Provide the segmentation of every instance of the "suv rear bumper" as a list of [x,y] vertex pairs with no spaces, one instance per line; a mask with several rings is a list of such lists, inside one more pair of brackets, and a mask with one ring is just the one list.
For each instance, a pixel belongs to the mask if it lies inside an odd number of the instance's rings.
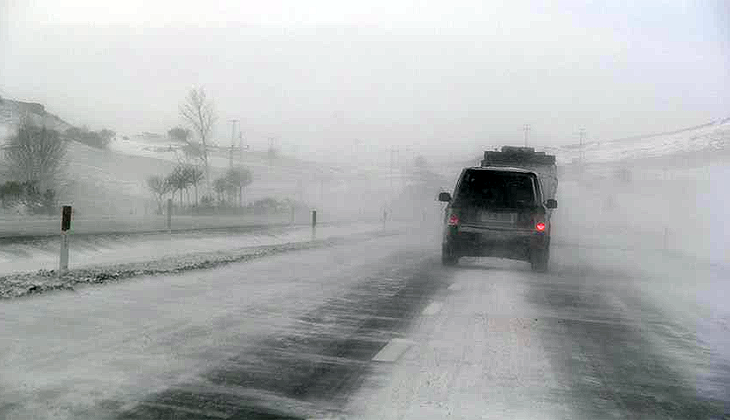
[[529,260],[533,250],[541,250],[549,247],[549,234],[529,229],[501,228],[488,228],[471,225],[462,225],[457,227],[453,226],[447,226],[444,233],[443,242],[456,256],[488,256],[524,260]]

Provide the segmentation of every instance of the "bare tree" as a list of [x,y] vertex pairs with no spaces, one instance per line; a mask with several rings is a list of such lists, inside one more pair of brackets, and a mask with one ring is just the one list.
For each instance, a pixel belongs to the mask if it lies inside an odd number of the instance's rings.
[[227,170],[224,176],[224,178],[231,189],[232,195],[238,195],[239,203],[240,207],[243,207],[243,201],[242,196],[243,188],[251,184],[253,180],[251,171],[243,167],[235,167]]
[[201,87],[191,89],[179,109],[180,115],[183,121],[192,128],[198,140],[193,140],[189,137],[184,140],[193,150],[198,150],[205,170],[205,178],[209,189],[210,170],[208,156],[208,146],[213,126],[216,120],[216,117],[212,102],[206,96],[205,90]]
[[162,215],[162,205],[164,197],[169,191],[170,186],[163,177],[157,176],[151,176],[146,179],[148,189],[152,192],[154,196],[158,206],[158,213]]
[[165,181],[174,199],[175,192],[180,191],[180,207],[183,208],[183,191],[187,189],[190,184],[190,180],[188,179],[188,175],[185,170],[185,165],[177,165],[173,170],[166,178]]
[[194,165],[186,165],[184,168],[184,175],[190,185],[194,186],[195,198],[195,205],[198,206],[198,185],[204,178],[204,174],[201,169]]
[[220,205],[225,205],[225,194],[229,187],[229,186],[225,178],[219,178],[214,181],[213,187],[216,193],[217,193],[218,201]]
[[413,164],[414,168],[411,174],[414,178],[417,183],[434,183],[439,179],[439,175],[432,170],[431,166],[427,160],[422,155],[418,155],[414,160]]
[[16,134],[11,137],[3,148],[11,177],[18,181],[25,182],[37,182],[42,190],[56,186],[60,180],[67,150],[67,143],[63,141],[57,131],[41,127],[34,126],[28,118],[23,118]]

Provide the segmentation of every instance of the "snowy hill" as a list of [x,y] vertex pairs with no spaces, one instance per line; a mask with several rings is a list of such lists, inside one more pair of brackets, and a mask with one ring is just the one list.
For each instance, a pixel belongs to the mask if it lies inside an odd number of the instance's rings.
[[[72,204],[78,213],[87,215],[144,214],[156,205],[146,186],[146,179],[153,175],[166,177],[179,162],[186,161],[181,143],[170,140],[167,136],[151,133],[125,134],[121,131],[106,149],[95,148],[75,141],[69,143],[64,177],[58,186],[63,203]],[[325,164],[297,159],[281,154],[270,158],[265,150],[234,150],[232,163],[249,168],[253,174],[253,182],[244,192],[244,201],[249,202],[266,197],[291,198],[305,202],[326,212],[342,214],[360,214],[364,212],[378,212],[382,202],[362,202],[362,196],[382,197],[387,189],[383,171]],[[36,124],[63,131],[73,126],[45,111],[44,105],[14,100],[3,99],[0,105],[0,143],[13,134],[22,116],[26,115]],[[230,166],[231,152],[229,147],[213,145],[210,149],[211,178],[217,178]],[[0,175],[4,175],[3,162],[0,158]]]
[[[726,118],[697,126],[669,132],[644,135],[606,141],[594,141],[586,142],[583,146],[583,159],[586,164],[597,164],[633,160],[652,159],[668,157],[679,157],[694,154],[710,155],[727,154],[730,149],[730,118]],[[573,144],[558,147],[544,148],[548,152],[556,155],[560,164],[568,164],[578,161],[580,154],[580,148],[578,144]]]

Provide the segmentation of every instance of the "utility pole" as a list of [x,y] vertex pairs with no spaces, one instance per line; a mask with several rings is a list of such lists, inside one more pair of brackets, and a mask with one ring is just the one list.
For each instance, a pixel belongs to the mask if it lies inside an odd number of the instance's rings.
[[407,179],[410,175],[410,164],[412,164],[412,160],[413,150],[410,145],[405,147],[405,163],[401,169],[402,188],[405,189],[407,183]]
[[231,122],[232,126],[231,139],[231,145],[229,155],[229,167],[233,168],[233,153],[235,146],[235,127],[236,123],[240,120],[236,119],[232,119],[228,121]]
[[579,131],[579,162],[582,168],[584,157],[583,145],[586,133],[586,129],[584,128],[580,128]]
[[394,158],[398,152],[398,148],[396,147],[392,147],[389,149],[390,153],[390,178],[390,185],[391,195],[394,192],[393,185],[394,172],[395,160]]
[[524,136],[524,142],[526,148],[528,144],[528,134],[531,129],[531,128],[530,124],[526,124],[523,126]]
[[269,165],[272,165],[275,156],[275,152],[274,147],[275,138],[274,136],[270,136],[268,137],[269,147],[267,153],[267,154],[269,161]]
[[[242,134],[242,133],[239,129],[239,162],[242,166],[244,161],[243,157],[244,153],[244,142]],[[250,147],[246,144],[245,149],[247,149]]]

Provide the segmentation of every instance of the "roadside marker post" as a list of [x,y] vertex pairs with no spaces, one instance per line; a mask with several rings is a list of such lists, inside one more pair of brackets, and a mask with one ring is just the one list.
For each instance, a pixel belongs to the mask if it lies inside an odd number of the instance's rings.
[[314,240],[316,237],[316,228],[317,218],[317,214],[316,210],[312,210],[312,239]]
[[59,273],[63,273],[68,270],[69,256],[69,241],[68,232],[71,228],[72,206],[63,206],[62,210],[61,233],[61,244],[59,264]]
[[172,204],[172,199],[168,199],[167,202],[167,228],[169,232],[170,234],[171,232],[171,222],[173,205]]

